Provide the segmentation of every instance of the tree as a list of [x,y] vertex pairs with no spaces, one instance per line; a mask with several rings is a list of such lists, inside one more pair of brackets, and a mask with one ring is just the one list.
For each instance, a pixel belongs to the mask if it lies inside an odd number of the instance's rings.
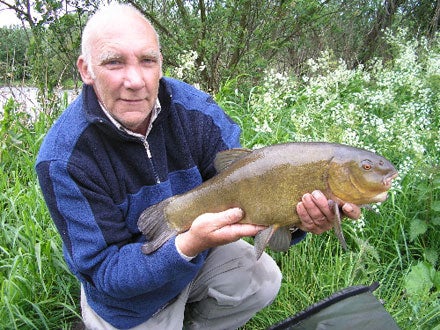
[[[293,71],[301,75],[306,59],[318,57],[323,50],[331,50],[336,58],[342,58],[351,66],[366,62],[373,57],[388,52],[382,40],[384,29],[405,26],[412,32],[432,37],[438,30],[440,11],[440,0],[383,0],[360,1],[336,0],[271,0],[267,1],[231,0],[125,0],[140,10],[153,24],[160,34],[166,69],[170,72],[181,66],[184,58],[193,62],[191,75],[182,77],[192,83],[198,82],[204,89],[215,91],[229,78],[242,77],[241,81],[254,85],[268,67],[283,71]],[[88,14],[93,13],[99,5],[108,1],[70,0],[57,1],[51,0],[20,0],[12,1],[0,0],[1,4],[15,10],[16,14],[27,25],[31,47],[32,73],[35,80],[51,88],[60,82],[80,80],[76,73],[75,62],[80,50],[80,35]]]
[[27,38],[26,31],[17,27],[0,27],[0,80],[2,84],[8,84],[15,81],[27,78],[29,73],[27,70],[28,62],[26,54],[29,42]]

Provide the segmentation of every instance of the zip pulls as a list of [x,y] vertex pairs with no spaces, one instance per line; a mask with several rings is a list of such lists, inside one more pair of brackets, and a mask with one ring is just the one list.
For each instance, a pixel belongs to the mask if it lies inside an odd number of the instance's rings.
[[146,138],[141,138],[142,142],[146,151],[147,156],[152,168],[153,173],[155,180],[157,184],[161,183],[160,179],[155,167],[149,144]]

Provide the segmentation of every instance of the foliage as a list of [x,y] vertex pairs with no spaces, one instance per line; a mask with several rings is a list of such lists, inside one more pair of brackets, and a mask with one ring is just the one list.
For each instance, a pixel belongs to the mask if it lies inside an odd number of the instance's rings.
[[24,79],[29,77],[29,72],[27,67],[28,63],[26,54],[28,47],[28,39],[26,33],[26,31],[17,27],[11,28],[0,27],[0,84],[5,85],[15,81]]
[[0,123],[0,133],[2,137],[0,148],[0,221],[2,229],[0,233],[0,329],[48,329],[59,328],[69,323],[77,314],[75,306],[78,299],[78,284],[68,272],[62,254],[61,241],[51,220],[41,194],[33,168],[35,157],[42,139],[54,119],[42,113],[37,121],[33,122],[28,114],[19,112],[19,105],[10,99],[5,106],[3,116]]
[[385,306],[404,329],[430,329],[440,324],[438,251],[440,251],[439,210],[440,146],[438,80],[439,38],[429,43],[424,39],[409,38],[405,30],[395,34],[388,33],[387,40],[393,52],[393,62],[384,63],[380,58],[350,70],[344,61],[336,59],[331,52],[323,52],[321,57],[308,60],[309,71],[300,77],[268,70],[262,84],[244,95],[240,89],[240,77],[227,83],[217,95],[217,100],[244,129],[242,142],[247,148],[287,141],[326,141],[344,143],[376,151],[394,162],[400,174],[392,189],[389,200],[380,206],[373,206],[373,211],[365,211],[361,221],[343,224],[351,250],[342,254],[333,236],[309,237],[306,241],[290,249],[287,255],[272,254],[283,270],[284,278],[282,289],[275,303],[255,317],[245,328],[263,328],[296,312],[346,286],[382,282],[378,294],[386,302]]
[[[425,35],[431,39],[438,30],[440,4],[429,1],[397,0],[376,1],[314,0],[279,0],[263,1],[241,0],[184,1],[142,0],[124,0],[138,8],[151,20],[161,37],[166,70],[172,71],[181,69],[182,58],[190,54],[193,62],[184,79],[192,83],[198,83],[203,89],[215,92],[229,79],[243,75],[242,83],[252,86],[258,83],[269,67],[281,72],[292,71],[298,74],[302,73],[306,58],[317,58],[319,53],[331,48],[337,58],[343,58],[349,69],[378,56],[385,60],[389,50],[387,44],[381,42],[385,28],[395,29],[404,26],[414,35]],[[35,82],[49,90],[59,83],[78,84],[79,78],[75,69],[76,57],[79,53],[79,37],[87,17],[101,5],[110,1],[71,0],[57,1],[52,0],[18,1],[0,0],[0,4],[14,10],[19,18],[28,26],[27,32],[31,41],[28,57],[32,62],[31,74]]]
[[68,84],[68,80],[74,81],[76,85],[71,87],[77,87],[79,81],[79,77],[76,67],[76,60],[79,54],[80,44],[80,37],[81,15],[71,14],[67,14],[60,17],[53,18],[53,22],[47,26],[43,24],[36,25],[32,30],[32,36],[28,51],[32,68],[32,79],[35,85],[39,87],[40,91],[44,93],[43,97],[47,97],[47,94],[52,92],[57,87]]

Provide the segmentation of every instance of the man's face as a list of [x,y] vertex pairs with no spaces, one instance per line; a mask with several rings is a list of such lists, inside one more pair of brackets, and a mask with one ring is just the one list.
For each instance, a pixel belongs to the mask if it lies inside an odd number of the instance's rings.
[[138,17],[128,17],[122,21],[106,25],[102,30],[94,34],[91,52],[91,63],[87,63],[81,56],[78,60],[78,67],[85,83],[92,85],[100,101],[111,115],[125,127],[140,134],[145,134],[149,120],[151,112],[155,104],[158,93],[159,81],[162,75],[161,65],[162,61],[158,41],[152,27]]

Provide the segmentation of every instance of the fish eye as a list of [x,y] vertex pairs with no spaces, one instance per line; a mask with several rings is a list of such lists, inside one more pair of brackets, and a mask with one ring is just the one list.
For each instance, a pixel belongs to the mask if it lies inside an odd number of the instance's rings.
[[371,161],[367,159],[368,160],[363,160],[361,164],[363,169],[367,171],[371,170],[373,166],[373,165]]

